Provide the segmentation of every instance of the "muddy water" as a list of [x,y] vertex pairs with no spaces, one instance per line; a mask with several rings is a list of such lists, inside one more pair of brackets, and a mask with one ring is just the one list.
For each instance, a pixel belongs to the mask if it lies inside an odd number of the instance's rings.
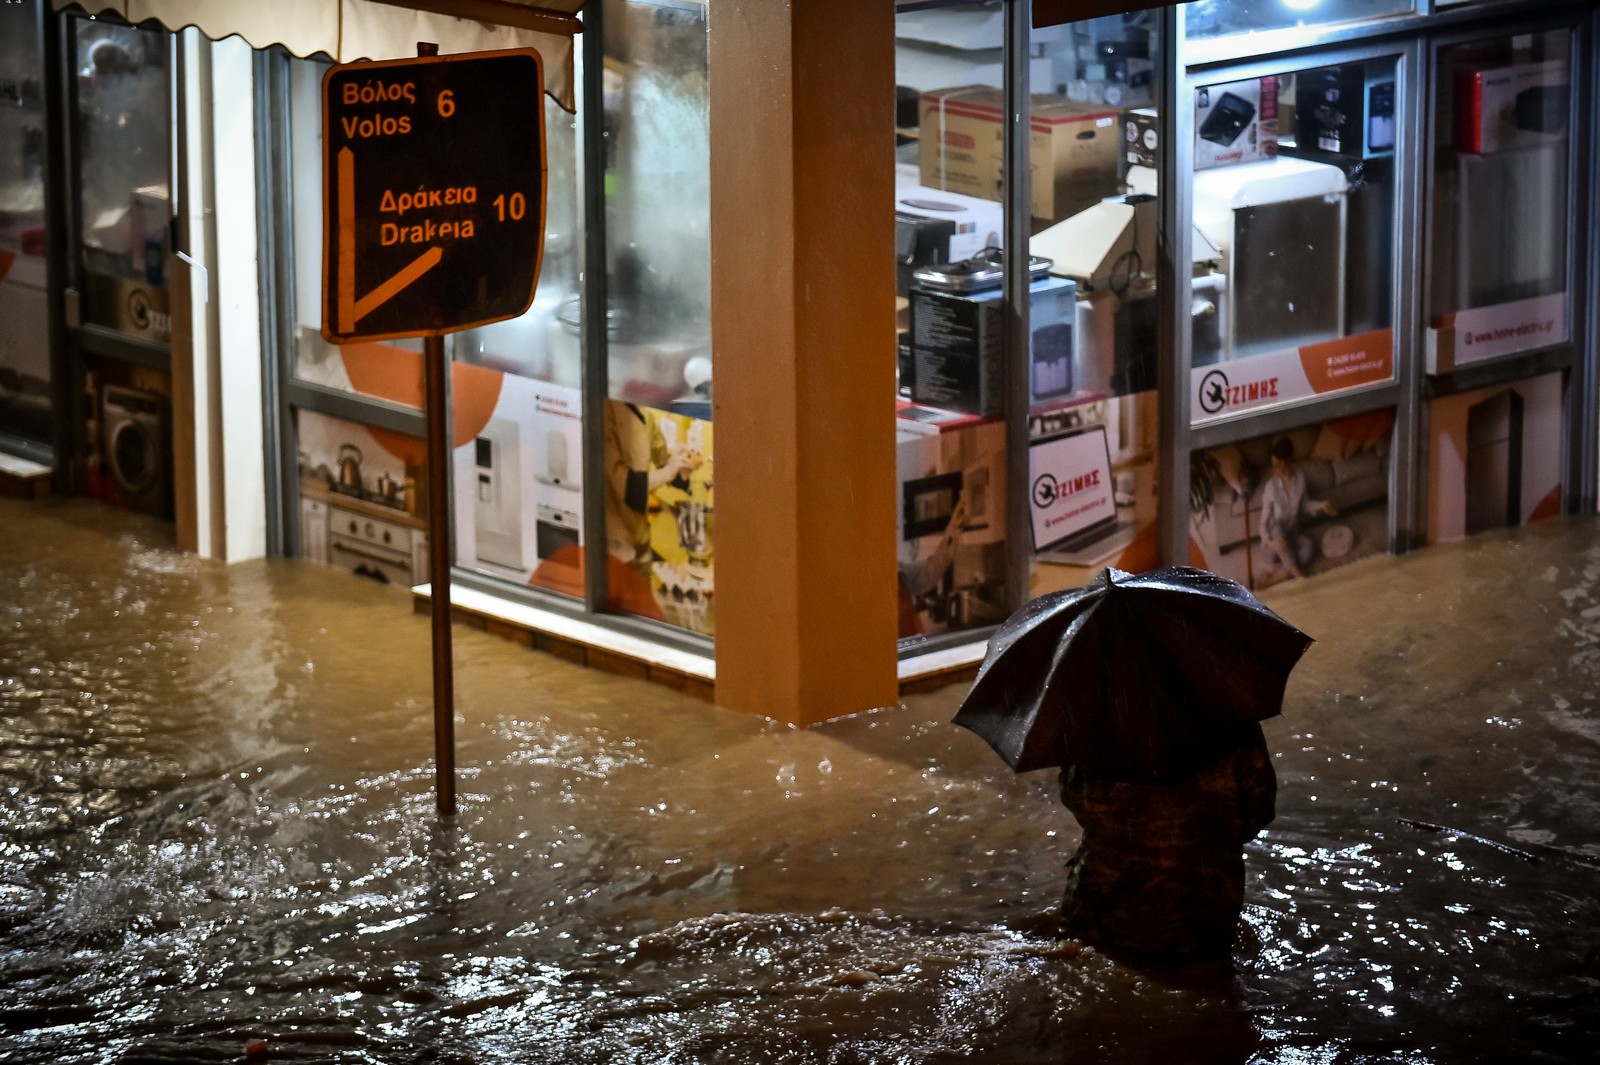
[[1249,850],[1249,909],[1232,971],[1139,972],[1049,933],[1075,831],[1046,774],[1010,775],[977,739],[947,724],[961,690],[916,697],[903,706],[800,732],[549,658],[469,630],[456,630],[460,816],[444,825],[433,815],[428,624],[397,590],[298,562],[213,565],[174,552],[167,528],[84,503],[0,504],[0,1061],[239,1061],[249,1039],[266,1038],[271,1060],[361,1062],[1411,1062],[1584,1060],[1600,1034],[1600,545],[1594,520],[1571,521],[1355,565],[1323,579],[1272,589],[1267,602],[1319,639],[1291,681],[1287,714],[1267,726],[1281,781],[1278,821]]

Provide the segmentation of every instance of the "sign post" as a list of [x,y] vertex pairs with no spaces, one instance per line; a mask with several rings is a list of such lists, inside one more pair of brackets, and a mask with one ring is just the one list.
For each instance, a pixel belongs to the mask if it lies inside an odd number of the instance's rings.
[[453,447],[444,334],[522,315],[532,303],[542,257],[546,182],[542,59],[532,48],[504,51],[337,65],[329,69],[323,83],[324,271],[322,333],[333,344],[419,336],[424,343],[437,807],[442,816],[455,813],[453,675],[450,590],[451,548],[449,466]]

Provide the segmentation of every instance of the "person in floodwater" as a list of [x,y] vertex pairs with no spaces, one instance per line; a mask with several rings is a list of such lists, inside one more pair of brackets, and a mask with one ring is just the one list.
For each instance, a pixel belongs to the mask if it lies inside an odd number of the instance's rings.
[[1275,817],[1276,779],[1260,725],[1250,724],[1224,740],[1220,754],[1193,774],[1176,780],[1143,782],[1093,778],[1074,765],[1062,769],[1061,799],[1082,827],[1082,841],[1068,865],[1068,881],[1061,913],[1061,932],[1101,948],[1149,958],[1178,959],[1225,957],[1231,952],[1243,903],[1245,874],[1242,847]]

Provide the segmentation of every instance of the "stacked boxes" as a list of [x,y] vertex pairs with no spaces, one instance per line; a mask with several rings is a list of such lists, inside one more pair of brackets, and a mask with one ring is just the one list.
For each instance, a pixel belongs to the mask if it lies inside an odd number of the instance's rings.
[[[1006,383],[1001,289],[997,287],[975,292],[938,291],[918,285],[911,290],[911,400],[917,404],[989,417],[1003,413]],[[1030,285],[1032,342],[1030,360],[1030,398],[1035,401],[1057,399],[1073,392],[1073,329],[1076,309],[1076,283],[1067,279],[1046,276]]]
[[[1031,213],[1036,218],[1055,222],[1118,192],[1118,164],[1121,146],[1116,112],[1105,109],[1086,109],[1059,96],[1035,95],[1032,99],[1032,127],[1030,149],[1032,190]],[[994,200],[1001,198],[1005,112],[1002,92],[989,86],[966,86],[923,93],[921,100],[920,131],[920,170],[922,185]]]

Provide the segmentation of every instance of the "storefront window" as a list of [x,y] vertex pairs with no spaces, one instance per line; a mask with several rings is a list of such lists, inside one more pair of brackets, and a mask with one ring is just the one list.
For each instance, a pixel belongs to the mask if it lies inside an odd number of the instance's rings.
[[[1003,239],[1004,23],[1000,4],[981,2],[899,12],[896,21],[896,80],[897,86],[895,211],[899,328],[897,418],[897,541],[901,638],[998,623],[1009,610],[1004,362],[1000,254]],[[1046,94],[1054,87],[1043,63],[1033,68],[1035,91]]]
[[[686,0],[605,0],[604,112],[607,249],[607,403],[605,442],[607,544],[614,563],[608,574],[612,605],[624,612],[663,621],[706,635],[714,634],[713,517],[710,321],[710,181],[707,22],[705,4]],[[557,315],[575,344],[579,325],[576,302],[570,302]]]
[[52,431],[45,256],[44,108],[42,95],[37,4],[0,5],[0,431],[35,441],[49,441]]
[[[1158,490],[1157,318],[1159,201],[1157,183],[1160,119],[1157,107],[1158,18],[1149,10],[1057,27],[1059,35],[1039,42],[1067,106],[1042,110],[1051,132],[1042,139],[1037,109],[1033,137],[1034,255],[1049,263],[1050,280],[1066,286],[1070,315],[1055,321],[1035,284],[1032,327],[1029,491],[1031,528],[1026,532],[1036,557],[1031,592],[1081,585],[1107,564],[1133,572],[1159,565]],[[1057,341],[1067,340],[1071,359],[1059,358]],[[1041,184],[1052,192],[1049,204],[1039,202]]]
[[1393,256],[1397,185],[1394,162],[1397,129],[1396,60],[1376,59],[1200,85],[1194,89],[1192,416],[1196,423],[1393,378],[1394,368],[1392,316]]
[[1463,365],[1565,342],[1569,337],[1568,248],[1571,208],[1568,180],[1571,97],[1571,32],[1564,29],[1445,48],[1437,68],[1432,233],[1427,370],[1441,374]]
[[1182,6],[1185,32],[1190,38],[1201,39],[1298,27],[1357,21],[1413,12],[1416,0],[1195,0]]
[[98,21],[73,19],[76,148],[80,175],[84,316],[88,322],[164,343],[171,338],[168,298],[170,201],[169,38],[166,32],[140,29]]

